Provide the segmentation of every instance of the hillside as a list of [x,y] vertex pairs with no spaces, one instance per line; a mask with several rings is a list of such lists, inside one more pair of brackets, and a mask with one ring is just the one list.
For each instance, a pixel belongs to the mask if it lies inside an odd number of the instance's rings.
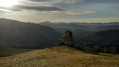
[[97,45],[95,44],[100,45],[118,45],[119,43],[119,30],[108,30],[106,31],[101,31],[97,32],[94,34],[86,37],[79,40],[80,42],[80,44],[90,44]]
[[[82,44],[82,41],[83,43],[88,43],[89,44],[90,41],[92,45],[92,42],[94,42],[94,41],[99,41],[99,40],[97,40],[97,39],[101,39],[101,38],[104,39],[106,41],[103,37],[105,37],[106,36],[98,37],[97,35],[94,35],[94,33],[96,33],[97,32],[98,33],[98,32],[102,32],[102,31],[108,31],[108,30],[119,30],[119,25],[118,22],[117,23],[75,23],[75,22],[72,22],[72,23],[60,22],[60,23],[57,23],[57,22],[56,23],[50,22],[48,21],[40,23],[41,25],[44,25],[44,26],[49,26],[49,27],[52,27],[54,29],[59,32],[58,32],[63,33],[67,30],[69,30],[72,31],[73,34],[73,37],[76,44],[81,43]],[[96,36],[96,40],[92,38],[92,36]],[[105,32],[105,34],[108,34],[109,32],[107,33]],[[105,38],[109,40],[109,38]],[[111,38],[110,36],[107,36]],[[87,38],[84,38],[84,37],[87,37]],[[91,40],[89,38],[92,38]],[[88,36],[90,37],[88,38]],[[82,40],[81,38],[83,38]],[[101,42],[102,42],[103,40]],[[86,41],[88,41],[86,42]],[[115,35],[114,35],[115,36]],[[80,40],[79,39],[80,39]],[[107,42],[106,42],[107,43]],[[97,43],[96,43],[97,44]],[[102,44],[102,43],[101,43]],[[78,46],[78,45],[77,46]]]
[[[60,33],[51,28],[51,27],[39,25],[40,24],[26,23],[22,22],[13,20],[5,19],[1,18],[0,21],[0,44],[7,44],[11,46],[11,45],[14,46],[12,45],[19,47],[17,46],[22,47],[30,47],[34,48],[32,47],[42,48],[52,46],[59,41],[60,37]],[[45,45],[42,45],[43,44]]]
[[109,54],[101,54],[97,55],[85,53],[81,51],[71,48],[67,47],[54,47],[52,48],[48,48],[39,50],[29,51],[31,52],[22,53],[17,55],[6,57],[4,57],[0,58],[0,66],[3,67],[119,67],[119,55]]
[[[48,26],[52,28],[61,33],[63,33],[68,30],[72,31],[74,40],[76,44],[77,44],[77,43],[79,39],[80,38],[90,35],[94,33],[94,30],[93,32],[91,27],[91,30],[90,30],[89,26],[77,24],[75,23],[68,23],[64,22],[56,23],[46,21],[46,22],[39,23],[42,25],[47,26]],[[90,26],[92,27],[93,27],[94,26]]]
[[101,31],[110,30],[119,30],[119,24],[113,24],[115,25],[111,24],[113,25],[108,25],[96,27],[99,29],[101,30],[99,31],[103,30]]
[[67,29],[71,30],[74,29],[78,29],[86,31],[90,31],[95,32],[109,30],[118,30],[119,28],[119,23],[117,22],[116,24],[115,22],[111,23],[84,23],[76,22],[78,23],[73,22],[69,23],[64,22],[56,23],[51,22],[48,21],[40,23],[42,25],[51,27],[61,32],[65,32],[63,30]]

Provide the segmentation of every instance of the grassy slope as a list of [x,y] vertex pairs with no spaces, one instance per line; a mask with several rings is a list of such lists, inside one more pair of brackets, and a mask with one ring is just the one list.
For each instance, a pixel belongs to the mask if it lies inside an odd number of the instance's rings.
[[119,55],[108,54],[104,54],[96,55],[85,53],[75,49],[67,47],[52,47],[54,48],[49,48],[45,49],[37,50],[32,51],[23,53],[21,54],[19,54],[12,56],[0,58],[0,67],[119,67]]
[[0,51],[0,56],[4,56],[2,57],[15,55],[17,54],[30,51],[35,50],[33,49],[17,49],[11,48],[7,48],[5,49]]

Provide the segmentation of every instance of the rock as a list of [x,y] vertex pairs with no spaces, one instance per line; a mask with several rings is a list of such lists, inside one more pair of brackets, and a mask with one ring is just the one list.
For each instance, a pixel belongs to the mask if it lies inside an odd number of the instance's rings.
[[65,46],[74,47],[74,44],[72,35],[73,35],[71,31],[66,31],[63,36],[62,35],[61,41],[59,45],[60,46]]

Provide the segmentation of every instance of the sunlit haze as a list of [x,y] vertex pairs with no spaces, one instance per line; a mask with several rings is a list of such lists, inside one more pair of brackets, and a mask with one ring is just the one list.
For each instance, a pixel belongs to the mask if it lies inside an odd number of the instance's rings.
[[119,22],[119,0],[0,0],[0,18],[4,18],[16,20],[27,22],[33,22],[38,23],[46,21],[57,22],[95,22]]
[[0,0],[0,7],[11,7],[18,4],[18,0]]

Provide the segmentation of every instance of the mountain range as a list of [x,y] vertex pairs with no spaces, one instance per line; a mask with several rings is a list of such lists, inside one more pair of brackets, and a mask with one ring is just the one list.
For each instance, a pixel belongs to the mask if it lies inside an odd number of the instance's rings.
[[104,45],[102,46],[111,45],[119,45],[119,30],[108,30],[106,31],[101,31],[97,32],[94,34],[80,39],[78,40],[80,41],[79,44],[88,44],[91,45],[89,44],[96,45]]
[[[109,43],[114,41],[115,40],[112,41],[112,39],[110,36],[115,37],[117,36],[118,37],[118,35],[114,35],[119,32],[116,30],[119,30],[119,22],[115,22],[111,23],[112,22],[108,23],[77,23],[79,22],[75,23],[76,22],[72,23],[74,22],[70,23],[67,23],[63,22],[59,23],[55,23],[46,21],[46,22],[39,23],[42,25],[51,27],[61,33],[66,32],[64,31],[69,30],[73,32],[73,34],[74,40],[76,44],[84,42],[85,43],[90,43],[88,42],[87,41],[87,40],[91,42],[92,43],[96,40],[97,40],[96,43],[97,41],[100,42],[99,38],[100,40],[101,38],[104,39],[100,41],[103,42],[100,44],[104,43],[103,44],[105,43],[102,41],[106,41],[109,42],[108,45]],[[91,41],[89,38],[89,37],[92,39]],[[118,38],[113,38],[113,39],[117,39]],[[111,41],[110,42],[108,40],[110,39]],[[92,36],[96,36],[95,38]],[[97,36],[100,35],[101,35],[103,36]],[[113,34],[109,34],[112,33],[113,32]],[[106,34],[104,35],[101,34]],[[109,36],[107,36],[108,34]],[[103,38],[104,37],[106,38]]]
[[63,23],[65,22],[59,23],[45,22],[39,23],[41,24],[30,23],[26,23],[18,21],[7,19],[0,18],[0,44],[4,44],[7,45],[7,44],[11,45],[15,47],[21,47],[38,48],[42,48],[51,46],[58,45],[59,42],[61,37],[65,31],[69,30],[73,32],[73,38],[76,45],[77,46],[81,45],[82,44],[93,44],[110,45],[115,45],[119,44],[118,33],[119,35],[119,24],[117,23]]
[[42,48],[56,45],[56,44],[59,40],[61,36],[61,34],[50,27],[37,24],[31,23],[26,23],[18,21],[6,19],[1,18],[0,21],[0,43],[3,44],[7,44],[17,47],[29,47],[30,49],[30,47],[34,48],[32,47],[38,48]]

